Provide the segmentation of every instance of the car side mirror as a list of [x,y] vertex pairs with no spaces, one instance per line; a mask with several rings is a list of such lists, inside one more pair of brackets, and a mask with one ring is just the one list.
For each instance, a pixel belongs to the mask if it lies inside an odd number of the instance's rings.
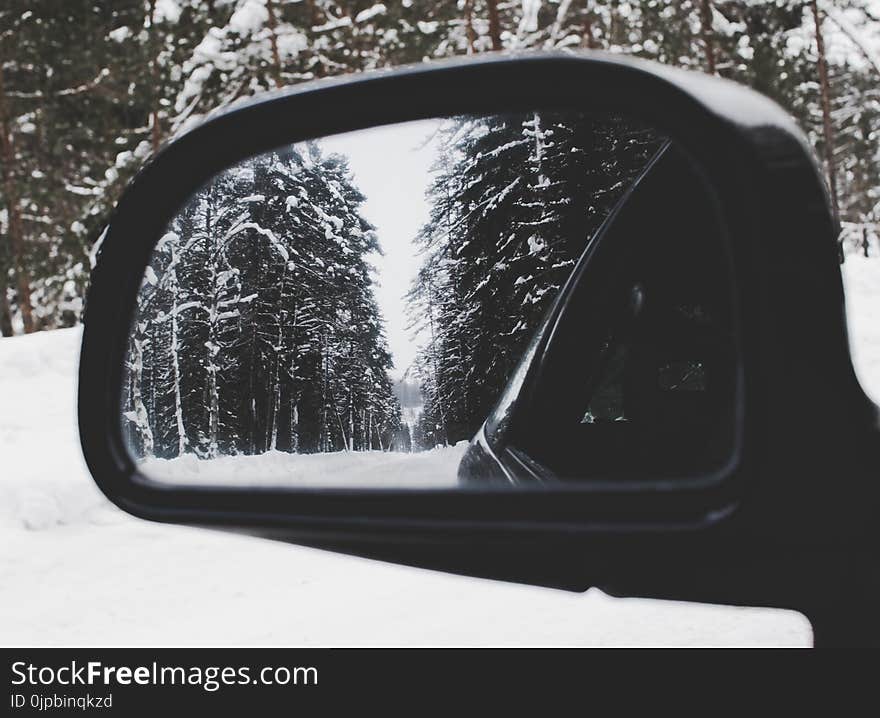
[[857,408],[821,441],[846,446],[877,417],[855,380],[847,351],[833,219],[820,177],[800,132],[783,110],[754,92],[722,80],[607,55],[545,55],[438,64],[306,85],[273,93],[218,114],[167,145],[129,186],[109,223],[88,297],[80,372],[79,421],[84,454],[95,481],[117,506],[146,519],[219,528],[456,572],[578,589],[598,586],[616,593],[803,608],[787,588],[767,579],[766,557],[785,554],[827,516],[823,493],[811,479],[820,464],[809,449],[792,458],[798,436],[815,436],[796,386],[823,377],[810,397]]

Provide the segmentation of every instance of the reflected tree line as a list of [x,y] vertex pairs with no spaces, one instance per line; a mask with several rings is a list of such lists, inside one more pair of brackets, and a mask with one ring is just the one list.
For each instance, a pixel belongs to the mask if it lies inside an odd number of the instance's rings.
[[424,395],[424,409],[414,432],[416,441],[427,445],[452,443],[473,437],[492,409],[538,323],[597,229],[664,142],[653,130],[619,118],[538,112],[451,120],[440,134],[438,158],[429,190],[430,218],[417,237],[424,263],[408,297],[412,323],[428,340],[416,361]]
[[212,179],[178,212],[155,248],[140,290],[128,350],[122,411],[125,435],[136,456],[170,458],[189,453],[208,460],[221,455],[425,449],[471,438],[490,411],[538,321],[598,227],[662,143],[652,131],[619,119],[527,112],[519,115],[454,118],[444,122],[436,137],[437,159],[428,191],[430,218],[415,239],[423,262],[407,299],[412,331],[423,345],[410,375],[418,378],[423,406],[415,423],[405,422],[389,374],[392,364],[374,291],[375,279],[369,256],[381,250],[374,229],[360,212],[364,200],[341,154],[323,154],[317,143],[303,143],[247,160]]
[[364,196],[354,185],[344,156],[323,154],[314,142],[253,158],[222,173],[197,192],[173,220],[156,247],[142,285],[126,363],[127,379],[123,410],[129,443],[138,455],[171,458],[189,452],[203,458],[240,454],[258,454],[272,450],[296,453],[399,448],[409,448],[409,437],[387,373],[392,364],[373,290],[373,270],[366,257],[379,249],[374,230],[359,212]]

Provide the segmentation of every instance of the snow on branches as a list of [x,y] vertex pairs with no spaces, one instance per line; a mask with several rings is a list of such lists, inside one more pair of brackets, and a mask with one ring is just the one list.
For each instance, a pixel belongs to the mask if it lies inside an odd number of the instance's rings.
[[162,241],[158,243],[138,297],[138,317],[132,330],[127,366],[128,378],[124,410],[130,444],[141,455],[168,458],[191,452],[202,458],[281,451],[302,453],[389,448],[400,428],[400,410],[387,373],[391,363],[366,257],[378,248],[372,228],[358,211],[364,197],[354,185],[344,157],[322,154],[315,143],[303,144],[254,158],[227,170],[201,189],[175,217]]

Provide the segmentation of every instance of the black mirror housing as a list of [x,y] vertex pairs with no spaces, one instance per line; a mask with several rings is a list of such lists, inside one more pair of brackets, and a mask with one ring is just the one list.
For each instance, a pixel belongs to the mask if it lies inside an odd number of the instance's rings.
[[[112,215],[88,298],[79,380],[79,424],[85,460],[102,491],[121,508],[145,519],[220,528],[449,571],[577,589],[599,586],[618,593],[804,608],[784,580],[767,580],[767,557],[792,557],[807,543],[850,539],[870,524],[869,503],[842,500],[864,491],[865,467],[880,466],[859,442],[877,430],[877,411],[858,386],[849,358],[835,240],[837,232],[821,178],[802,135],[786,112],[755,92],[720,79],[608,55],[539,54],[412,67],[390,72],[316,83],[272,93],[222,112],[166,146],[134,180]],[[125,345],[141,275],[161,230],[186,197],[213,175],[242,158],[294,141],[392,123],[456,114],[525,111],[535,107],[626,113],[652,123],[672,139],[698,172],[719,217],[737,327],[736,440],[723,465],[690,481],[633,482],[593,481],[501,493],[488,484],[470,490],[378,491],[170,487],[141,476],[126,449],[118,422]],[[468,459],[503,481],[493,456],[504,425],[491,420],[476,438]],[[824,401],[838,419],[821,428],[804,421],[806,401]],[[822,480],[834,469],[827,452],[850,462],[854,471],[839,480],[832,500]],[[555,329],[551,322],[535,345],[538,352]],[[709,568],[722,557],[729,562],[724,576]],[[526,362],[517,387],[527,386],[531,364]]]

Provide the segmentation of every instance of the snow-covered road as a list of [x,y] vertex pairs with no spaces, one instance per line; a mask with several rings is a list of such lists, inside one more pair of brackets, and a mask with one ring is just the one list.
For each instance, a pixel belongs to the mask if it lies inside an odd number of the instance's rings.
[[[123,514],[101,497],[84,468],[77,442],[74,411],[75,367],[80,331],[71,329],[0,341],[0,643],[7,645],[424,645],[809,645],[812,635],[806,619],[793,612],[611,598],[595,590],[585,595],[467,578],[385,564],[251,538],[143,522]],[[862,379],[874,396],[880,396],[880,261],[850,261],[847,267],[853,328]]]
[[174,484],[242,486],[294,486],[316,488],[454,488],[458,486],[457,469],[469,442],[462,441],[455,445],[415,453],[375,451],[335,452],[323,454],[295,454],[273,451],[254,456],[222,456],[209,461],[201,460],[190,454],[172,459],[149,459],[140,466],[144,474],[153,479]]

